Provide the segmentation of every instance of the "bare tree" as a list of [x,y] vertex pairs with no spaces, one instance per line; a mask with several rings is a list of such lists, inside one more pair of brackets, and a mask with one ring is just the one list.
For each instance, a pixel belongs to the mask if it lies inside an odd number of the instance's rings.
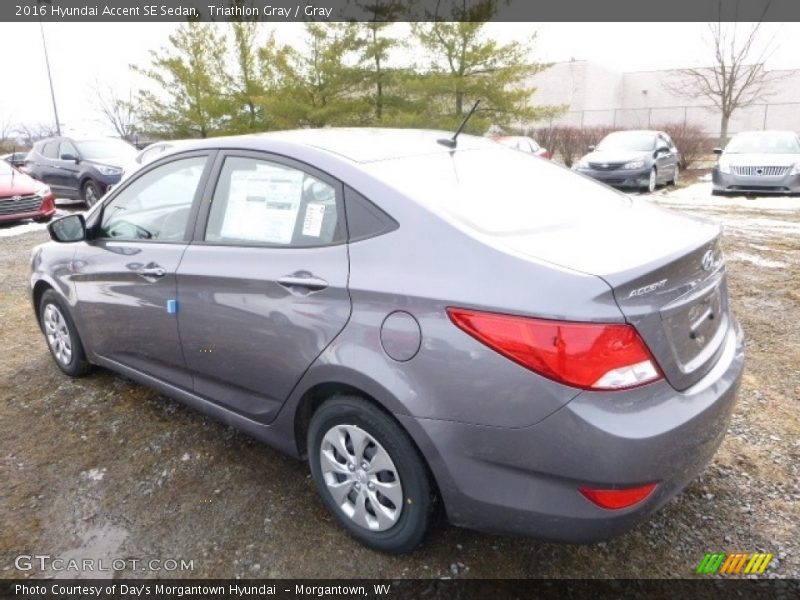
[[37,141],[49,137],[57,136],[57,129],[54,124],[36,123],[27,124],[21,123],[15,126],[15,132],[23,141],[26,147],[32,146]]
[[[772,49],[772,38],[764,44],[760,44],[762,20],[743,31],[737,22],[725,23],[721,20],[709,24],[710,44],[714,54],[714,64],[709,67],[680,69],[676,76],[664,85],[674,94],[690,98],[701,98],[709,100],[721,112],[719,145],[724,145],[727,139],[729,123],[732,115],[736,110],[766,100],[772,92],[771,87],[778,77],[764,69],[764,63]],[[762,14],[762,19],[769,6],[768,2]],[[720,16],[722,11],[722,5],[720,1]]]
[[15,145],[16,133],[16,127],[10,118],[0,119],[0,151],[6,152]]
[[102,116],[99,120],[109,125],[114,129],[118,136],[129,141],[133,139],[137,130],[138,120],[133,101],[132,93],[129,92],[127,98],[121,97],[114,88],[109,85],[102,85],[99,81],[95,81],[93,88],[94,102],[95,107]]

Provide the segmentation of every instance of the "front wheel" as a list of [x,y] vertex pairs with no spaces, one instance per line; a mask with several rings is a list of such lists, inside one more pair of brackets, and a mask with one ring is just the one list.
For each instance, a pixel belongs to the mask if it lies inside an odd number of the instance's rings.
[[89,372],[90,364],[87,359],[77,330],[64,303],[56,292],[51,289],[45,292],[42,297],[39,308],[40,321],[49,349],[58,367],[66,374],[73,377],[79,377]]
[[91,207],[98,201],[101,196],[101,192],[97,183],[91,180],[87,180],[82,187],[82,198],[87,207]]
[[314,414],[308,431],[308,450],[311,472],[323,501],[339,522],[357,539],[371,548],[392,553],[409,552],[420,544],[429,528],[435,505],[435,495],[428,469],[409,437],[394,420],[370,403],[358,397],[340,396],[326,401]]
[[657,184],[657,172],[655,167],[653,167],[650,172],[647,184],[644,189],[646,191],[649,193],[653,193],[655,191]]

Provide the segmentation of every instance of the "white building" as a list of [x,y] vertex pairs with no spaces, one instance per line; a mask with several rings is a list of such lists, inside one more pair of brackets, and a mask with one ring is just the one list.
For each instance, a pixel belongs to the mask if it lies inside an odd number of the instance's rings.
[[[553,120],[554,124],[581,126],[602,126],[626,128],[645,128],[667,123],[682,122],[699,125],[711,135],[717,135],[720,127],[719,111],[706,98],[690,98],[671,92],[667,83],[681,80],[677,70],[619,72],[588,61],[581,60],[557,63],[533,77],[532,84],[538,88],[531,101],[538,105],[567,105],[567,113]],[[800,70],[770,72],[775,75],[771,91],[765,102],[739,109],[733,114],[729,127],[730,133],[752,129],[788,129],[800,131]]]

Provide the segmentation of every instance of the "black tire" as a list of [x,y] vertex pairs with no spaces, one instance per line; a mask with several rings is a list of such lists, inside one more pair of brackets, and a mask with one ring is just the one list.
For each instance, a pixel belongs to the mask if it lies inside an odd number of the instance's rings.
[[[336,396],[323,403],[312,417],[308,433],[308,453],[311,472],[323,501],[339,522],[352,536],[365,545],[380,551],[397,554],[410,552],[422,542],[435,514],[436,496],[431,476],[426,464],[409,437],[393,419],[372,404],[359,397],[351,396]],[[402,508],[396,522],[389,528],[383,531],[370,530],[351,519],[334,500],[323,475],[320,454],[325,434],[338,425],[356,426],[376,440],[388,454],[396,468],[402,488]]]
[[93,180],[90,179],[85,181],[81,189],[81,197],[85,204],[90,208],[99,200],[102,194],[101,193],[99,185]]
[[33,220],[37,223],[48,223],[52,220],[53,216],[54,215],[51,215],[46,217],[36,218]]
[[[91,365],[87,359],[79,336],[66,304],[54,290],[50,289],[43,294],[39,305],[39,318],[48,348],[57,366],[66,374],[72,377],[80,377],[87,374],[91,369]],[[63,355],[59,356],[48,334],[48,309],[52,305],[63,320],[64,327],[69,334],[70,350],[69,360],[65,360]]]
[[[656,167],[652,167],[650,174],[650,180],[647,185],[642,187],[641,191],[645,193],[652,193],[657,189],[658,185],[658,175]],[[650,189],[650,181],[654,181],[652,189]]]

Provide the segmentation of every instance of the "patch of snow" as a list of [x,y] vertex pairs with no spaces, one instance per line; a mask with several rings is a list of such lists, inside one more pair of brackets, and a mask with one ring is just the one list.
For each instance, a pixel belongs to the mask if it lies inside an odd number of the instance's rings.
[[81,475],[85,478],[97,482],[101,481],[104,477],[106,469],[98,469],[94,468],[87,471],[82,472]]
[[788,264],[778,261],[774,261],[762,258],[762,257],[741,252],[736,252],[729,256],[729,260],[748,262],[757,266],[767,268],[785,268]]
[[778,210],[795,211],[800,210],[800,197],[780,196],[760,196],[756,197],[738,196],[715,196],[711,195],[712,187],[710,181],[703,181],[682,188],[665,190],[659,194],[654,194],[649,197],[655,202],[678,205],[688,204],[699,207],[732,207],[756,210]]
[[46,228],[46,224],[33,222],[25,222],[18,225],[14,225],[9,227],[0,228],[0,237],[12,237],[36,231],[42,230]]

